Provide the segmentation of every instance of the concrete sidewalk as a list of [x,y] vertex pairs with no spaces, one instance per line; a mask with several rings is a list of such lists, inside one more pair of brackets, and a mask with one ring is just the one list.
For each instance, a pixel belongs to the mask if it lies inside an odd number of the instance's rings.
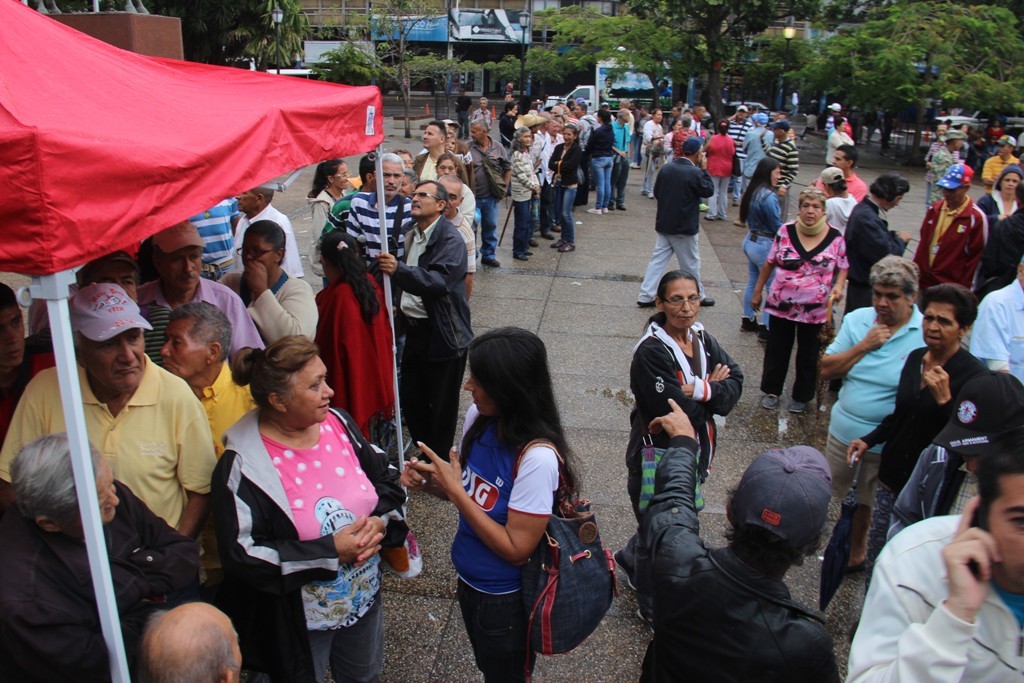
[[[477,334],[499,326],[516,325],[538,333],[547,345],[563,422],[583,472],[584,493],[594,504],[605,544],[614,551],[633,533],[634,521],[626,491],[624,458],[632,400],[628,376],[632,350],[651,311],[636,308],[638,288],[654,243],[655,202],[640,195],[641,174],[635,170],[630,177],[626,211],[597,216],[577,208],[577,251],[560,255],[543,240],[527,264],[511,260],[511,228],[497,254],[503,268],[478,268],[471,301],[473,329]],[[701,516],[706,540],[715,545],[724,544],[726,496],[754,456],[768,448],[804,443],[823,447],[828,418],[762,410],[758,404],[763,348],[752,333],[740,333],[741,297],[748,269],[740,246],[745,230],[731,225],[739,208],[729,208],[730,222],[702,223],[702,280],[717,306],[700,310],[699,319],[741,365],[746,378],[743,397],[722,428],[714,471],[704,489],[706,508]],[[386,653],[385,681],[480,681],[455,597],[456,578],[448,556],[457,521],[454,507],[423,495],[412,495],[408,515],[425,553],[424,574],[412,581],[385,579]],[[636,681],[651,632],[637,617],[635,595],[624,585],[599,631],[573,654],[540,658],[536,670],[537,681]],[[878,146],[862,149],[861,176],[868,184],[884,170],[900,170],[911,182],[911,192],[889,216],[892,227],[916,232],[924,213],[923,170],[898,168],[875,152]],[[863,579],[853,577],[845,582],[826,614],[841,671],[845,671],[849,635],[863,598]],[[291,215],[302,246],[310,239],[312,228],[303,197],[313,173],[309,169],[292,191],[280,194],[274,203]],[[816,607],[821,561],[811,558],[786,578],[795,598]],[[800,186],[811,183],[824,166],[824,142],[818,137],[801,142]],[[398,130],[385,144],[385,148],[411,147]],[[499,216],[503,222],[507,207],[503,201]]]

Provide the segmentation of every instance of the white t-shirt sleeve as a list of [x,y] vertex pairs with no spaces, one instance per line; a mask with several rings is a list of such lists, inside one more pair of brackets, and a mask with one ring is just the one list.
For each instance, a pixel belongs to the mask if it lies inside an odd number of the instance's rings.
[[478,410],[474,402],[469,408],[464,419],[462,434],[459,444],[460,451],[461,453],[461,444],[465,439],[467,433],[479,414]]
[[546,446],[537,446],[530,449],[523,457],[510,495],[509,509],[522,513],[536,515],[549,515],[552,511],[555,490],[558,486],[558,460],[554,450]]

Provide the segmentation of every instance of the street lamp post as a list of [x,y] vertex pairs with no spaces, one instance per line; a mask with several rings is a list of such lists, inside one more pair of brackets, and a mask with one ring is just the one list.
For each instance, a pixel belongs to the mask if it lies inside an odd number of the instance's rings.
[[792,17],[789,18],[787,26],[783,30],[783,36],[785,40],[785,46],[783,72],[780,78],[780,96],[779,109],[784,111],[785,105],[785,74],[788,70],[789,51],[791,42],[796,34],[796,30],[794,26]]
[[520,91],[521,99],[526,95],[526,56],[528,29],[530,21],[530,17],[529,13],[524,11],[520,13],[518,20],[522,29],[521,58],[520,87]]
[[272,12],[272,18],[275,28],[275,47],[277,59],[277,74],[280,75],[281,71],[281,56],[280,31],[284,13],[276,4]]

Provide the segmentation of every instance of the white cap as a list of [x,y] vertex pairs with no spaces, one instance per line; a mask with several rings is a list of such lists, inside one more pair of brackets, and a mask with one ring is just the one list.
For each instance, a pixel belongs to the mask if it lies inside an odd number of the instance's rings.
[[842,107],[841,103],[836,102],[831,104],[828,108],[831,110],[836,111],[841,111]]

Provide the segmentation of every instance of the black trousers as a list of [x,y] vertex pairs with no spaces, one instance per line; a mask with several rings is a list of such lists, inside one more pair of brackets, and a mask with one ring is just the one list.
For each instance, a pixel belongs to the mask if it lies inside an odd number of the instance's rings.
[[555,190],[549,183],[545,182],[541,186],[539,210],[539,228],[542,233],[547,233],[551,232],[552,226],[561,221],[555,219],[556,214],[554,204]]
[[536,659],[536,653],[526,653],[527,617],[520,590],[510,594],[492,595],[478,591],[460,579],[457,588],[457,595],[464,622],[478,668],[484,675],[485,683],[518,683],[526,680],[527,660],[531,673]]
[[777,396],[781,394],[788,371],[794,340],[797,344],[796,363],[796,375],[792,390],[792,396],[795,401],[804,402],[810,401],[815,395],[816,371],[820,341],[818,337],[822,324],[800,323],[770,315],[767,344],[764,359],[761,386],[761,392]]
[[611,195],[609,202],[609,209],[613,205],[616,207],[624,207],[626,186],[630,169],[630,159],[616,155],[613,162],[611,181],[612,188]]
[[429,360],[428,353],[432,322],[428,320],[417,320],[406,327],[406,341],[402,356],[400,384],[400,397],[406,424],[413,439],[424,443],[445,460],[449,460],[449,451],[454,442],[458,415],[459,401],[466,361],[465,351],[453,359],[438,362]]

